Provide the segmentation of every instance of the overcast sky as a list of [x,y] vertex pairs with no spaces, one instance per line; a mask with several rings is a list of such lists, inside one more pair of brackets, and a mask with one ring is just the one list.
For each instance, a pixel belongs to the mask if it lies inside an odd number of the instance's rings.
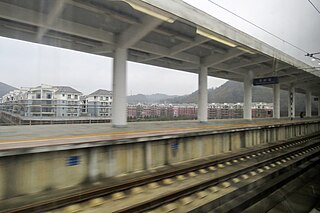
[[[69,85],[79,90],[85,94],[91,93],[97,89],[102,88],[111,90],[111,80],[112,60],[109,58],[92,55],[84,53],[9,39],[0,37],[0,81],[16,87],[36,86],[42,83],[54,85]],[[213,1],[286,40],[309,52],[320,52],[320,15],[311,5],[307,0],[226,0],[215,0]],[[136,94],[140,93],[147,94],[160,93],[181,95],[191,93],[197,89],[197,75],[184,72],[171,70],[128,62],[128,94]],[[317,64],[304,56],[304,53],[296,49],[258,29],[250,25],[206,0],[184,0],[187,2],[221,20],[268,43],[285,52],[313,66],[317,66]],[[226,80],[209,77],[208,88],[217,87],[226,81]],[[315,5],[320,9],[320,0],[312,0]]]

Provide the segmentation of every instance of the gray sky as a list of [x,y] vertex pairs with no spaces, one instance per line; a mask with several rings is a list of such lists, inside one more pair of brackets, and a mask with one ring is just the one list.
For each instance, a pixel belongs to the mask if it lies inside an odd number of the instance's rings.
[[[214,2],[266,30],[308,52],[320,52],[320,15],[307,0],[233,0],[211,0]],[[311,62],[310,57],[305,57],[305,53],[272,36],[265,32],[238,18],[215,5],[208,0],[183,0],[186,2],[237,28],[247,33],[304,62],[312,66],[319,66],[317,62]],[[320,10],[320,0],[311,0],[316,7]]]
[[[79,90],[85,94],[90,93],[97,89],[102,88],[111,89],[111,81],[112,59],[63,49],[4,38],[0,37],[0,81],[17,87],[30,86],[36,86],[42,83],[54,85],[69,85]],[[320,16],[307,0],[226,0],[213,0],[215,2],[286,40],[309,52],[320,52]],[[136,94],[141,93],[146,94],[161,93],[181,95],[191,93],[197,89],[197,75],[184,72],[171,70],[129,62],[128,65],[128,94]],[[184,0],[203,10],[221,20],[260,39],[293,56],[313,66],[317,66],[317,62],[311,62],[310,58],[305,57],[303,52],[298,50],[250,25],[236,17],[219,8],[207,0]],[[226,80],[209,77],[208,87],[215,87],[221,85]],[[320,0],[312,0],[316,6],[320,9]]]

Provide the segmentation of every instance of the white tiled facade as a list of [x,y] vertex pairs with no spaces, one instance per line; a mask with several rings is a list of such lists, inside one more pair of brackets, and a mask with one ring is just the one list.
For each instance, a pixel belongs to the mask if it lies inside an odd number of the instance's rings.
[[82,93],[70,87],[64,86],[59,86],[41,85],[41,86],[30,88],[22,88],[19,90],[15,90],[10,92],[2,97],[2,110],[23,116],[30,117],[78,117],[80,114],[80,109],[79,105],[80,97]]
[[97,117],[111,117],[112,101],[112,92],[107,90],[101,89],[98,90],[90,94],[85,98],[86,102],[86,111],[88,115],[88,116]]
[[86,96],[85,96],[80,92],[68,86],[59,86],[41,85],[41,86],[30,88],[22,88],[18,90],[11,91],[2,97],[1,110],[27,117],[81,117],[79,116],[87,117],[111,117],[112,99],[112,92],[107,90],[100,89]]

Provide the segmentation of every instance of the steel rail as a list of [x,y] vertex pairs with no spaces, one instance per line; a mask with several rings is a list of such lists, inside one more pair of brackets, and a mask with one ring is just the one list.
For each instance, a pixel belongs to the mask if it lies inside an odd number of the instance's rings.
[[125,181],[121,183],[106,187],[101,187],[93,189],[85,190],[75,194],[59,197],[50,200],[46,200],[18,207],[11,209],[7,209],[6,212],[14,213],[31,212],[40,212],[52,210],[58,208],[69,205],[82,202],[99,197],[110,195],[117,192],[124,191],[153,182],[157,182],[167,178],[170,178],[196,171],[205,168],[236,159],[249,155],[259,153],[298,142],[316,138],[320,136],[320,133],[315,133],[305,136],[300,136],[302,137],[292,139],[266,147],[259,149],[251,150],[230,156],[226,156],[215,159],[211,161],[195,165],[185,168],[176,169],[172,171],[165,171],[157,174],[147,175],[131,180]]
[[[204,181],[200,183],[184,189],[178,190],[172,193],[169,193],[165,195],[128,207],[121,210],[115,211],[115,213],[126,213],[133,212],[137,213],[152,210],[159,207],[177,200],[184,197],[189,196],[197,192],[204,190],[208,188],[237,177],[241,175],[249,172],[259,167],[269,165],[274,162],[292,155],[314,147],[319,147],[320,141],[317,142],[317,143],[289,152],[279,156],[256,163],[248,167],[239,169],[223,176]],[[312,157],[319,155],[319,151],[312,154]],[[304,162],[305,158],[300,160],[300,162]],[[310,156],[307,157],[310,158]]]

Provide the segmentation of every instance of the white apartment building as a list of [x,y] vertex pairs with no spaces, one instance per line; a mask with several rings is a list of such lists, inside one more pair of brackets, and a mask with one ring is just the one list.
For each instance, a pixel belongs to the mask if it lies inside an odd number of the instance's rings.
[[55,87],[57,88],[55,95],[54,95],[57,108],[56,115],[58,117],[79,117],[80,115],[80,97],[82,93],[69,86],[59,86]]
[[68,86],[57,86],[45,85],[43,84],[37,87],[27,88],[22,88],[19,90],[14,90],[3,96],[2,105],[2,110],[28,117],[78,117],[80,114],[80,108],[79,103],[82,93]]
[[[90,94],[86,97],[86,111],[88,115],[88,116],[99,117],[111,117],[112,99],[112,92],[104,89],[100,89]],[[84,108],[81,108],[84,110],[85,106]]]
[[80,116],[88,116],[88,107],[87,109],[88,102],[87,97],[89,96],[84,95],[82,96],[80,96]]

